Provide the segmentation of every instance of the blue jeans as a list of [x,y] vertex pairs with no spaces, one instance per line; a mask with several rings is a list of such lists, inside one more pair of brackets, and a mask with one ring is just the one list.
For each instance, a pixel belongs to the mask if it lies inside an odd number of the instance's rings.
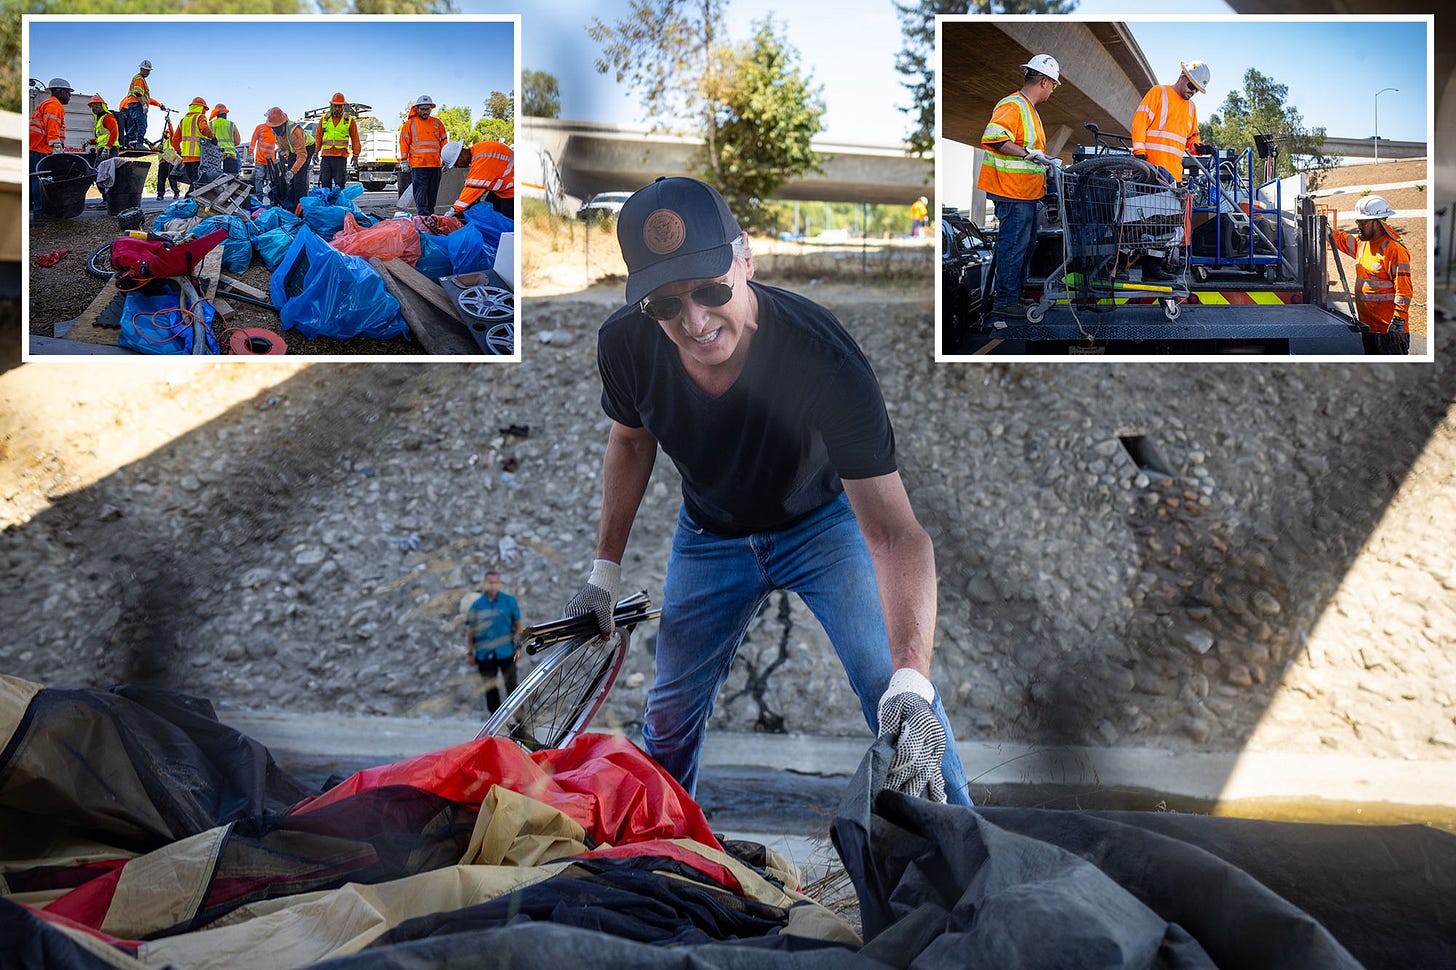
[[29,151],[30,186],[32,209],[32,214],[39,216],[42,211],[42,202],[39,177],[34,174],[40,161],[48,157],[48,153]]
[[147,114],[147,104],[136,102],[122,109],[126,124],[126,131],[123,135],[123,143],[139,143],[145,141]]
[[[707,532],[680,509],[664,584],[662,613],[657,642],[655,679],[648,696],[643,733],[646,751],[692,794],[696,789],[706,725],[749,624],[769,594],[779,588],[797,593],[823,626],[843,665],[871,732],[878,732],[877,705],[891,677],[892,665],[873,563],[851,506],[842,494],[803,521],[787,529],[732,539]],[[948,745],[941,765],[950,802],[969,805],[966,776],[939,696],[932,705],[946,732]]]
[[1035,229],[1037,209],[1037,201],[1010,201],[993,200],[995,213],[999,224],[996,245],[993,305],[1000,306],[1015,303],[1020,300],[1025,277],[1025,267]]

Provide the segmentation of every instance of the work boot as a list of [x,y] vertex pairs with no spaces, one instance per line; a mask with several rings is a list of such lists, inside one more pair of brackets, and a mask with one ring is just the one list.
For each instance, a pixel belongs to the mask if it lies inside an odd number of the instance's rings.
[[1013,303],[993,305],[992,316],[1011,317],[1020,317],[1024,318],[1029,307],[1027,303],[1019,300]]

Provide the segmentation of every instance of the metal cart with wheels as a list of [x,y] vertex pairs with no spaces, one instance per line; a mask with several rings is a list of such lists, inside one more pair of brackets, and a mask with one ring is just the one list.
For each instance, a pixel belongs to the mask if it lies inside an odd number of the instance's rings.
[[1075,308],[1101,312],[1115,310],[1120,298],[1151,298],[1157,301],[1168,321],[1177,320],[1189,294],[1187,230],[1189,197],[1185,188],[1163,181],[1147,161],[1130,155],[1108,154],[1052,169],[1057,216],[1062,229],[1063,262],[1046,277],[1041,299],[1026,310],[1028,323],[1042,322],[1053,303],[1064,302]]

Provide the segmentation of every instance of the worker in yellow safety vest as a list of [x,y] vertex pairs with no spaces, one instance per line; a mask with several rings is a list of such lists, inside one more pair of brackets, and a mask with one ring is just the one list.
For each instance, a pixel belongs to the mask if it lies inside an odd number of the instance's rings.
[[73,89],[67,80],[57,77],[51,79],[47,86],[48,96],[38,103],[32,114],[29,127],[29,170],[31,174],[31,196],[34,214],[38,216],[41,212],[41,184],[38,176],[34,174],[42,160],[52,154],[64,152],[65,126],[65,105],[69,103]]
[[148,60],[142,60],[119,107],[123,114],[126,129],[123,133],[123,142],[127,148],[145,148],[147,122],[147,111],[149,106],[157,106],[166,112],[165,105],[151,97],[147,80],[152,70],[152,63]]
[[1330,235],[1333,246],[1356,260],[1355,287],[1354,295],[1358,320],[1369,330],[1363,336],[1366,354],[1403,355],[1409,354],[1410,340],[1408,324],[1413,295],[1410,252],[1386,221],[1396,214],[1382,196],[1368,195],[1359,199],[1355,207],[1357,231],[1353,233],[1331,228]]
[[173,146],[183,160],[183,180],[191,185],[196,186],[202,142],[215,138],[205,114],[208,105],[202,97],[195,97],[190,104],[188,110],[179,123],[173,137]]
[[209,117],[214,137],[223,154],[223,172],[237,175],[240,170],[239,148],[240,134],[237,125],[228,118],[229,109],[225,104],[220,103],[211,110]]
[[88,106],[91,110],[95,119],[95,135],[94,144],[98,161],[114,156],[120,151],[121,137],[117,120],[99,93],[88,100]]
[[514,220],[514,157],[512,147],[496,141],[482,141],[476,143],[466,152],[462,141],[450,141],[442,148],[441,157],[444,168],[469,165],[464,187],[453,207],[453,214],[460,218],[472,205],[484,199],[499,213]]
[[320,152],[320,169],[319,184],[326,188],[336,186],[342,190],[347,181],[348,159],[351,153],[357,169],[361,143],[356,118],[345,111],[347,102],[342,92],[336,92],[331,98],[329,112],[322,116],[316,126],[316,139]]
[[435,106],[429,95],[421,95],[416,101],[401,130],[399,141],[401,163],[411,174],[411,183],[418,215],[425,216],[432,215],[437,201],[441,175],[441,151],[449,137],[444,125],[430,114]]
[[998,223],[992,315],[1007,317],[1024,316],[1029,306],[1020,299],[1037,219],[1037,206],[1045,194],[1045,171],[1059,161],[1045,155],[1046,136],[1035,106],[1046,101],[1061,82],[1058,60],[1047,54],[1037,54],[1022,66],[1024,82],[1020,90],[998,101],[982,137],[983,158],[976,186],[993,202]]
[[1188,153],[1203,155],[1209,152],[1200,141],[1196,107],[1192,100],[1194,93],[1204,93],[1210,80],[1210,70],[1203,61],[1180,62],[1181,74],[1175,84],[1155,86],[1147,93],[1134,113],[1131,126],[1131,146],[1133,154],[1162,170],[1174,182],[1183,180],[1183,156]]
[[928,219],[928,197],[920,196],[911,206],[911,223],[910,236],[915,237],[923,236]]

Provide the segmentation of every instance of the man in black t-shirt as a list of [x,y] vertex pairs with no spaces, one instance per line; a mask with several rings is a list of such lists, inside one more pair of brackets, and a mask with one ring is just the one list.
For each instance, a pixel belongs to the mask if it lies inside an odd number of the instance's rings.
[[756,283],[749,244],[719,193],[698,180],[666,177],[634,194],[619,212],[618,236],[629,271],[625,306],[610,316],[597,334],[603,409],[612,421],[603,468],[602,512],[592,576],[566,608],[567,615],[593,614],[603,635],[610,632],[626,543],[660,446],[681,472],[683,499],[665,579],[654,683],[649,693],[643,733],[647,751],[693,793],[707,721],[750,621],[771,591],[784,588],[799,593],[829,634],[871,729],[892,737],[897,749],[887,780],[890,788],[968,804],[965,776],[939,699],[928,678],[936,613],[936,577],[932,543],[914,516],[896,466],[893,433],[877,381],[861,351],[829,311],[797,295]]

